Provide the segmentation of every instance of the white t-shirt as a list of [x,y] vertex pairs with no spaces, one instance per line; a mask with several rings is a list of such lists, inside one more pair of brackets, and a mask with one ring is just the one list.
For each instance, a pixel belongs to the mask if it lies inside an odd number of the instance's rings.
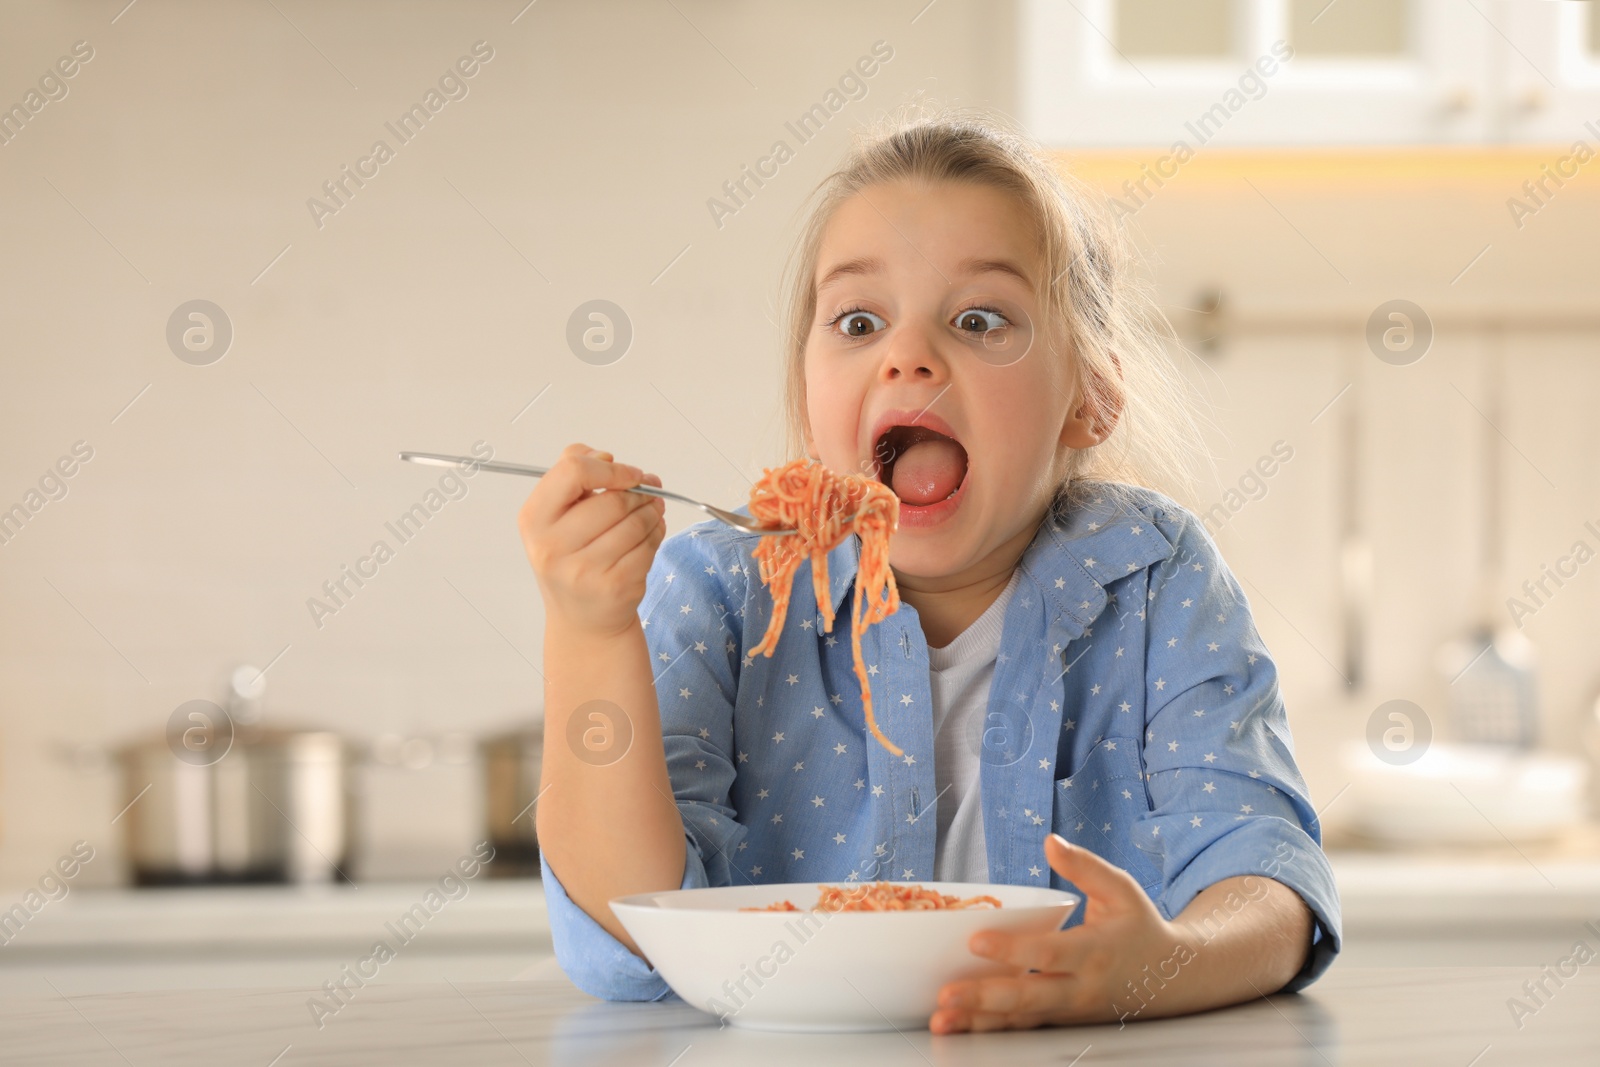
[[943,648],[929,647],[931,693],[935,744],[935,783],[938,796],[934,881],[989,882],[982,810],[977,741],[981,736],[982,723],[1001,640],[1006,606],[1022,574],[1019,567],[996,601],[966,630]]

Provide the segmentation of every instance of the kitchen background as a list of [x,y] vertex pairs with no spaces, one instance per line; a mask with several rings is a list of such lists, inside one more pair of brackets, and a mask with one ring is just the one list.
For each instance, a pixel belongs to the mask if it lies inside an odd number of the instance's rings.
[[[543,611],[514,523],[530,484],[493,475],[455,483],[395,459],[406,448],[547,464],[571,440],[606,447],[694,497],[734,504],[780,452],[777,284],[803,199],[841,157],[853,129],[914,98],[1000,109],[1055,149],[1060,165],[1116,197],[1186,350],[1173,355],[1207,403],[1212,452],[1189,506],[1206,517],[1279,664],[1299,758],[1323,813],[1346,893],[1353,958],[1400,959],[1402,927],[1451,958],[1535,963],[1600,911],[1600,840],[1584,818],[1600,679],[1600,467],[1596,177],[1600,132],[1600,21],[1588,4],[1450,0],[1123,0],[771,4],[701,0],[431,4],[114,1],[6,5],[0,19],[0,459],[0,749],[0,881],[8,907],[84,841],[94,856],[0,956],[20,982],[75,959],[190,977],[185,945],[316,938],[405,905],[488,833],[482,739],[539,721]],[[126,830],[184,805],[124,788],[115,749],[161,735],[182,705],[199,700],[231,708],[239,726],[336,730],[356,752],[346,874],[374,896],[263,888],[133,891]],[[545,952],[536,879],[475,888],[449,952],[494,956],[480,973],[515,973]],[[568,340],[602,299],[615,337],[599,355]],[[793,151],[751,195],[727,193],[783,140]],[[358,586],[345,577],[381,538],[395,551]],[[428,520],[402,539],[389,527],[437,488]],[[165,756],[175,798],[195,776]],[[254,962],[235,977],[299,976]],[[673,531],[700,516],[669,504]],[[1523,748],[1462,749],[1498,737]]]

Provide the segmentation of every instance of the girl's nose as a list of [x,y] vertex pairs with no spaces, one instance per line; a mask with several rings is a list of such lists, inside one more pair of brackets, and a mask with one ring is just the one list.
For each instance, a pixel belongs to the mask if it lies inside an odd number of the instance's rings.
[[883,381],[906,380],[939,383],[948,377],[948,367],[924,333],[914,327],[901,327],[886,349],[879,373]]

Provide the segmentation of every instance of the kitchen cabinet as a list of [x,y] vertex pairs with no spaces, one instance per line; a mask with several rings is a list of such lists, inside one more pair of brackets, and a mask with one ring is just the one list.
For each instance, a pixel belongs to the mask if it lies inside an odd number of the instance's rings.
[[1019,12],[1019,97],[1023,123],[1046,143],[1058,146],[1140,146],[1199,151],[1210,143],[1259,145],[1549,142],[1567,146],[1579,138],[1600,146],[1600,18],[1589,3],[1512,3],[1502,0],[1104,0],[1022,0]]

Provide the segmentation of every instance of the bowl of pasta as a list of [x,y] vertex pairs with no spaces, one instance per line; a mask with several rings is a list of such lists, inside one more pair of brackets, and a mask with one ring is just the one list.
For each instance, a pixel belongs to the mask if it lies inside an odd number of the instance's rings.
[[988,928],[1016,933],[1046,933],[1061,928],[1079,903],[1077,895],[1052,888],[981,883],[813,883],[809,882],[705,888],[636,894],[613,899],[609,904],[644,956],[681,999],[729,1025],[758,1030],[855,1031],[926,1029],[942,985],[955,980],[1013,972],[1011,966],[973,954],[967,946],[972,934]]

